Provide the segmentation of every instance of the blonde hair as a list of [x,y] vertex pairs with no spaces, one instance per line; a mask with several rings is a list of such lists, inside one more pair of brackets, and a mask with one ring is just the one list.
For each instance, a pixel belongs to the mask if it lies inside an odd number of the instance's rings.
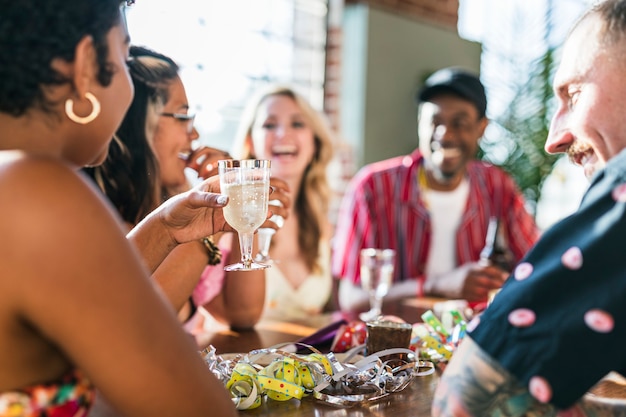
[[327,176],[327,167],[331,160],[333,153],[333,135],[323,114],[314,109],[308,101],[301,95],[288,86],[280,85],[272,85],[263,90],[249,101],[242,115],[233,146],[232,156],[238,159],[254,158],[251,147],[251,133],[260,105],[268,98],[274,96],[285,96],[291,98],[301,110],[314,135],[315,151],[312,160],[305,170],[297,195],[297,201],[294,201],[294,209],[298,216],[298,243],[306,264],[309,269],[314,272],[319,272],[323,267],[316,262],[319,256],[319,243],[324,233],[323,226],[328,223],[330,192]]

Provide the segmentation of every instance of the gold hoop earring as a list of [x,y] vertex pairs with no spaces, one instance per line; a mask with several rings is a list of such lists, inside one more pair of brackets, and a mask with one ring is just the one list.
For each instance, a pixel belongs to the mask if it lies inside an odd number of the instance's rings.
[[92,110],[90,114],[86,116],[82,117],[75,114],[73,110],[73,104],[74,104],[72,99],[67,99],[65,103],[65,112],[68,118],[74,122],[80,124],[87,124],[93,121],[99,114],[101,110],[100,104],[97,98],[91,93],[87,92],[84,97],[90,102],[92,106]]

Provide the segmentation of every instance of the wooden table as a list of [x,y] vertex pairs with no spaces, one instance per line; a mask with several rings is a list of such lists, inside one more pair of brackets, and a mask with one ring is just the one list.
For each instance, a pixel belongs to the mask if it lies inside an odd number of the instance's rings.
[[[348,408],[331,406],[317,400],[306,398],[300,401],[294,399],[284,402],[266,400],[262,406],[252,410],[240,411],[240,415],[281,417],[279,416],[344,417],[388,416],[397,417],[425,417],[430,416],[430,408],[435,388],[439,377],[434,374],[429,376],[416,377],[412,383],[402,391],[388,396],[365,406],[357,406]],[[275,321],[263,321],[257,324],[254,330],[248,331],[233,331],[225,327],[210,327],[211,331],[202,335],[202,344],[215,346],[217,354],[248,352],[255,349],[269,347],[279,343],[292,342],[313,333],[318,329],[341,318],[352,318],[338,313],[333,313],[314,317],[308,320],[296,323],[291,323]],[[411,317],[419,317],[419,311],[406,311]]]

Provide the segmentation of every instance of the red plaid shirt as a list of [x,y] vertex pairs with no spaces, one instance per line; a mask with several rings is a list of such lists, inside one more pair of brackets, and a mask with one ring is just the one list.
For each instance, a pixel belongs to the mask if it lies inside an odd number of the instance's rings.
[[[413,278],[423,280],[430,247],[431,226],[429,213],[423,202],[417,179],[418,171],[423,158],[417,149],[410,155],[397,157],[365,166],[351,180],[340,207],[333,245],[332,271],[334,276],[351,280],[357,284],[360,279],[359,251],[365,247],[390,248],[397,250],[395,273],[395,281]],[[523,197],[512,179],[501,169],[482,161],[472,161],[467,166],[467,177],[470,188],[466,207],[456,234],[456,260],[458,265],[477,260],[484,245],[490,216],[497,216],[508,237],[509,248],[518,262],[538,238],[539,232],[533,219],[525,209]]]

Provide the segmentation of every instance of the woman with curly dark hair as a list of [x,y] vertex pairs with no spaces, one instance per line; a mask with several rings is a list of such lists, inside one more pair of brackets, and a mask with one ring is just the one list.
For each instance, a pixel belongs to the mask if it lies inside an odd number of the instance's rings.
[[120,413],[126,416],[180,416],[235,415],[234,407],[221,383],[206,369],[192,341],[182,330],[175,316],[148,276],[177,244],[193,241],[226,228],[221,209],[228,199],[205,190],[217,189],[216,182],[210,180],[160,206],[127,235],[118,217],[89,181],[77,171],[79,167],[103,162],[111,140],[132,100],[133,90],[126,67],[129,39],[118,0],[84,0],[72,2],[59,0],[0,0],[0,208],[0,264],[3,270],[0,279],[0,370],[0,415],[41,416],[86,416],[94,400],[95,386]]

